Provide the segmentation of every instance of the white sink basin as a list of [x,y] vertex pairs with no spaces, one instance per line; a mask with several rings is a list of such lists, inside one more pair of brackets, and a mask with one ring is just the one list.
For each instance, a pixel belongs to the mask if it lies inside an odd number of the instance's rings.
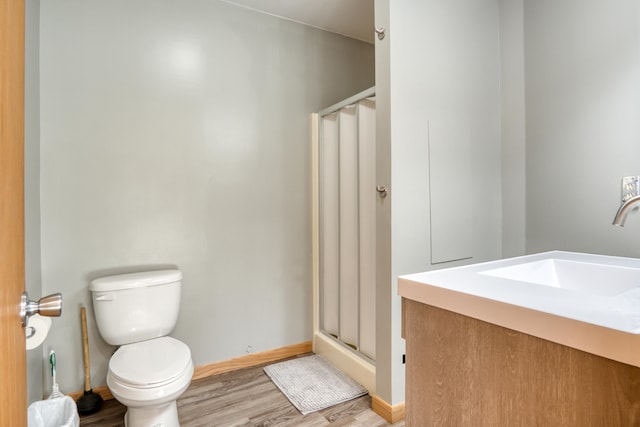
[[586,262],[580,262],[552,258],[543,260],[518,264],[512,266],[497,268],[479,272],[480,274],[522,282],[573,290],[590,294],[609,296],[617,295],[632,289],[640,287],[640,269]]

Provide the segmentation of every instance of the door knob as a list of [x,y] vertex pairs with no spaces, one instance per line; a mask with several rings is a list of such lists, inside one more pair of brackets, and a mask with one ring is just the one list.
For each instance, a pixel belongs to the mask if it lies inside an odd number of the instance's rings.
[[62,294],[57,293],[40,298],[37,302],[29,300],[28,293],[24,292],[21,298],[20,311],[20,315],[23,327],[26,327],[29,317],[35,314],[40,314],[41,316],[54,317],[59,317],[62,312]]

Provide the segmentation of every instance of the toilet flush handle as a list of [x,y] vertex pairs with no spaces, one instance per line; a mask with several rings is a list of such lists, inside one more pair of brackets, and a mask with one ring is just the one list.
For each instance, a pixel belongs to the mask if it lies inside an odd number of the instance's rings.
[[103,294],[96,296],[95,301],[114,301],[113,294],[107,293],[108,294]]

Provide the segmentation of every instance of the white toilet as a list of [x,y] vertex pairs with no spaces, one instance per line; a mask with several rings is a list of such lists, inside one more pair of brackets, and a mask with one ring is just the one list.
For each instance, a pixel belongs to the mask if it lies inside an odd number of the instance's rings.
[[176,405],[176,400],[189,386],[194,370],[189,347],[180,341],[167,336],[176,326],[180,302],[182,274],[177,270],[162,270],[105,277],[93,280],[90,285],[96,321],[101,335],[107,343],[120,346],[110,359],[107,377],[107,384],[113,396],[127,408],[124,424],[128,427],[178,427],[179,423]]

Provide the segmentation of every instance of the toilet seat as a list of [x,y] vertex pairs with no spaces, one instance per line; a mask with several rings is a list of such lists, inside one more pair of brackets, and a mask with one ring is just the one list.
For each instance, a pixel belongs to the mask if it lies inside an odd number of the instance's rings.
[[190,348],[180,341],[167,336],[121,346],[114,354],[109,361],[109,375],[119,383],[129,388],[146,389],[162,387],[175,381],[182,380],[187,374],[189,379],[193,371]]

